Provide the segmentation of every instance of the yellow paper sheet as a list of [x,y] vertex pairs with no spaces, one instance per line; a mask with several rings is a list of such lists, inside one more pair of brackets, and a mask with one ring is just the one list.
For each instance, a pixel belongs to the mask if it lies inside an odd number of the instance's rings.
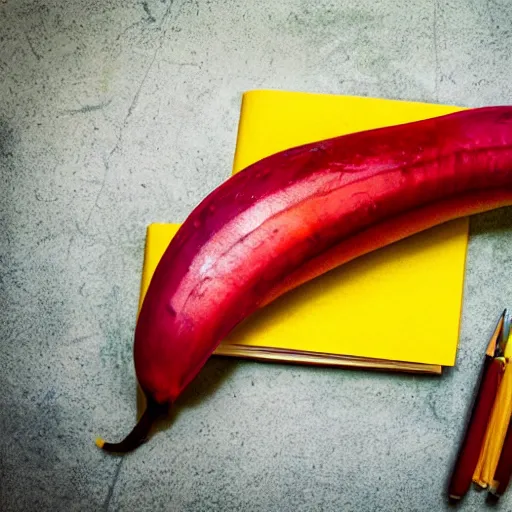
[[[237,327],[218,349],[231,344],[317,352],[350,356],[448,366],[454,365],[458,340],[468,228],[468,219],[460,219],[429,230],[355,260],[316,279],[281,297]],[[243,99],[233,169],[234,173],[263,157],[289,147],[347,133],[433,117],[462,109],[458,107],[367,98],[275,91],[252,91],[244,94]],[[153,271],[168,243],[179,226],[175,224],[156,223],[149,227],[141,292],[142,300]]]

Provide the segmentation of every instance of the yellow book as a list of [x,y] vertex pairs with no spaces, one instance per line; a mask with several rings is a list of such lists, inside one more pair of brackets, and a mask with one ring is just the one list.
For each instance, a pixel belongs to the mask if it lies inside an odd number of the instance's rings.
[[[238,326],[217,348],[215,355],[316,364],[368,367],[418,372],[441,373],[443,366],[454,366],[458,344],[468,233],[468,218],[462,218],[433,228],[356,259],[289,292],[253,315]],[[459,107],[371,98],[266,90],[246,92],[243,96],[232,172],[236,173],[257,160],[281,150],[301,144],[358,131],[433,117],[463,109]],[[156,221],[148,226],[141,286],[140,306],[155,268],[180,224]]]

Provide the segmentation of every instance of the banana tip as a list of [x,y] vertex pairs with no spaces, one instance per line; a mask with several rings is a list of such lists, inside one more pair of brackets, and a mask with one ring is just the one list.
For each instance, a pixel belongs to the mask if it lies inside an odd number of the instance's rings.
[[102,438],[98,437],[97,439],[96,437],[95,443],[98,448],[102,449],[105,443],[105,442]]

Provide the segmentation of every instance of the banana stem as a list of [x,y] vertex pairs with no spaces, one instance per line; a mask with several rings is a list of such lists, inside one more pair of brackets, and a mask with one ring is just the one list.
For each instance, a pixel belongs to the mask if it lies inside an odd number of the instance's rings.
[[110,443],[106,442],[101,438],[96,438],[96,445],[105,451],[115,453],[126,453],[134,450],[146,441],[151,428],[155,420],[167,413],[169,406],[167,403],[161,404],[152,399],[147,397],[147,406],[142,416],[129,434],[121,441],[117,443]]

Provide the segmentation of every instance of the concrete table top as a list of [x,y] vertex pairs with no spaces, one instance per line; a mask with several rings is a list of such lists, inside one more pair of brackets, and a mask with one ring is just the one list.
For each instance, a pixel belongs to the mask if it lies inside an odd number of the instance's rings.
[[[445,510],[445,484],[455,455],[487,336],[501,308],[512,305],[512,209],[502,209],[472,218],[458,363],[440,378],[262,363],[213,358],[185,392],[171,420],[140,449],[124,458],[110,456],[95,448],[94,437],[120,440],[135,423],[136,387],[132,358],[132,341],[146,226],[150,222],[182,221],[199,200],[225,179],[231,170],[241,95],[247,89],[268,88],[371,96],[472,106],[512,103],[512,4],[506,0],[472,1],[371,0],[250,2],[200,0],[90,1],[0,0],[0,444],[0,510],[102,511],[430,511]],[[485,495],[471,490],[459,510],[484,510]],[[512,511],[512,496],[506,496],[496,509]]]

